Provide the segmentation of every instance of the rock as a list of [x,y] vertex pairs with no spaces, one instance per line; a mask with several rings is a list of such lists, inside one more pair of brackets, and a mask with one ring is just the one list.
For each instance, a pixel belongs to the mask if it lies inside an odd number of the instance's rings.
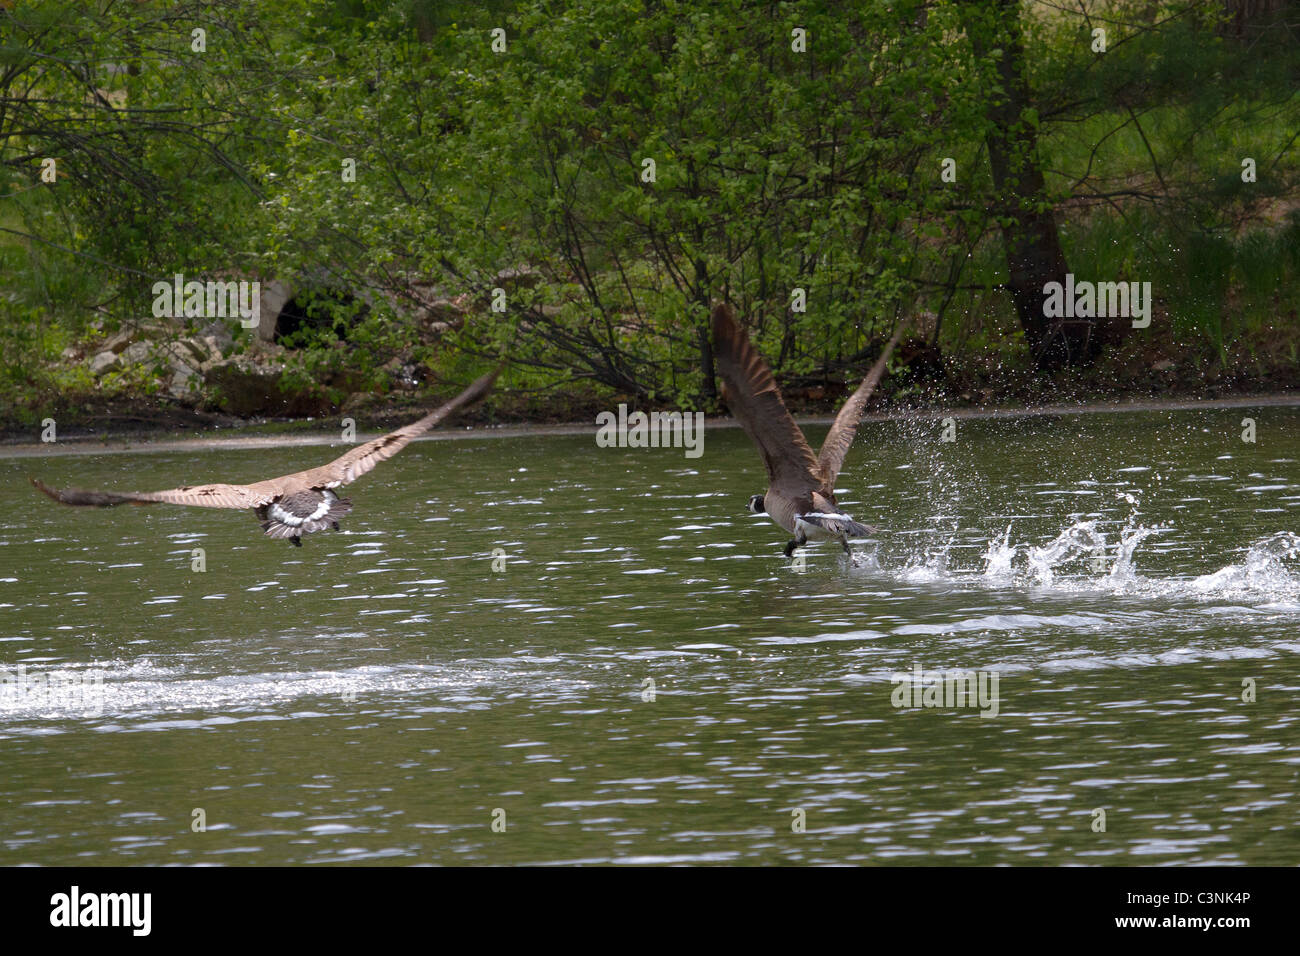
[[90,360],[90,370],[93,376],[98,378],[119,367],[120,361],[118,355],[111,351],[106,350],[98,353]]
[[183,364],[174,364],[172,368],[172,373],[168,386],[168,392],[175,399],[185,404],[196,404],[199,397],[199,390],[202,380],[198,372]]
[[198,329],[198,337],[204,340],[212,339],[215,343],[216,351],[221,355],[234,346],[234,337],[230,325],[221,320],[212,320],[212,321]]
[[152,348],[150,344],[146,342],[134,342],[122,350],[119,354],[122,364],[127,365],[139,363],[143,362],[151,356]]
[[134,327],[121,329],[107,338],[101,346],[102,350],[118,354],[128,346],[134,339],[138,330]]
[[233,341],[228,345],[224,347],[219,339],[213,336],[204,336],[201,340],[206,347],[209,356],[204,360],[201,366],[204,370],[224,358],[226,349],[233,345]]
[[1152,370],[1159,372],[1173,368],[1175,363],[1169,359],[1163,359],[1152,364]]
[[211,336],[185,338],[176,343],[175,348],[178,357],[197,368],[209,367],[223,358],[222,351],[215,338]]
[[112,334],[98,347],[97,351],[110,351],[120,355],[130,344],[146,340],[164,340],[174,334],[169,328],[157,322],[131,322]]
[[207,356],[206,346],[194,338],[185,338],[165,346],[162,351],[180,361],[185,361],[197,364],[203,361]]
[[192,352],[187,348],[183,342],[172,342],[164,345],[154,350],[153,356],[165,362],[173,369],[181,367],[191,368],[197,364]]
[[509,267],[500,271],[495,278],[496,284],[511,293],[519,288],[533,288],[541,282],[543,277],[540,271],[528,265],[522,265],[518,267]]

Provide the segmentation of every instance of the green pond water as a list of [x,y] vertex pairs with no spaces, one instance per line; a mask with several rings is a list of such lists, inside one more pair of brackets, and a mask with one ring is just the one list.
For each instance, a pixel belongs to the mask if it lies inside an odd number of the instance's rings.
[[[780,554],[788,535],[744,506],[765,484],[758,456],[738,429],[709,428],[699,459],[675,449],[598,449],[591,435],[420,441],[349,489],[356,508],[340,532],[312,534],[301,550],[265,538],[249,513],[173,508],[64,509],[31,490],[29,473],[55,485],[146,490],[205,481],[250,481],[321,463],[343,448],[215,449],[0,460],[0,864],[592,863],[1297,864],[1300,849],[1300,408],[1266,407],[961,420],[950,443],[938,421],[865,423],[838,483],[842,508],[882,531],[852,559],[825,543],[793,563]],[[980,706],[894,706],[915,670],[976,672],[998,693]],[[1243,418],[1256,421],[1256,442],[1242,441]]]

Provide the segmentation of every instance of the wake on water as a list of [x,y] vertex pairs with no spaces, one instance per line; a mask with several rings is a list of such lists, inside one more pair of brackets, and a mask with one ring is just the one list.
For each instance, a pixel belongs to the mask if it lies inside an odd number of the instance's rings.
[[1131,517],[1113,541],[1097,528],[1098,519],[1077,520],[1044,545],[1012,541],[1013,521],[1002,534],[989,539],[980,567],[963,570],[949,567],[955,533],[939,549],[905,558],[902,566],[892,570],[876,551],[863,553],[854,563],[859,568],[885,573],[910,583],[943,582],[979,583],[1002,588],[1046,588],[1068,592],[1103,592],[1171,598],[1266,598],[1272,601],[1300,600],[1300,569],[1294,570],[1287,564],[1300,558],[1300,534],[1277,532],[1251,543],[1240,563],[1232,563],[1208,574],[1151,578],[1137,571],[1136,554],[1143,540],[1171,530],[1163,526],[1144,526]]

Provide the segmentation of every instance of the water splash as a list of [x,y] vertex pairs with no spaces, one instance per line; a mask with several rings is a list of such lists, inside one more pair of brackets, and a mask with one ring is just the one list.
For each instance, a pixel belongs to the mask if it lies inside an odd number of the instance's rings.
[[1077,522],[1064,530],[1052,541],[1041,547],[1029,547],[1027,554],[1030,575],[1041,584],[1047,585],[1052,583],[1057,568],[1082,555],[1090,554],[1094,557],[1093,568],[1100,568],[1104,562],[1106,551],[1106,536],[1096,530],[1096,519]]
[[1137,574],[1134,562],[1134,554],[1139,544],[1149,536],[1159,533],[1165,529],[1161,527],[1147,527],[1138,525],[1131,527],[1126,526],[1120,533],[1120,540],[1113,564],[1105,580],[1113,587],[1121,590],[1141,585],[1144,580]]
[[1289,532],[1279,532],[1251,544],[1242,563],[1229,565],[1213,573],[1199,576],[1190,582],[1191,589],[1202,594],[1226,595],[1244,592],[1264,592],[1280,598],[1300,597],[1300,577],[1288,568],[1286,562],[1300,556],[1300,535]]
[[902,576],[904,580],[914,583],[922,583],[947,579],[951,577],[949,566],[949,558],[956,535],[955,530],[943,545],[936,550],[929,551],[925,555],[913,558],[903,572]]
[[983,573],[986,578],[997,580],[1006,580],[1014,577],[1013,563],[1019,550],[1019,546],[1010,544],[1010,539],[1013,523],[1009,523],[1001,539],[991,538],[988,547],[983,556],[984,564],[984,569]]
[[1142,575],[1138,570],[1138,553],[1144,541],[1171,529],[1163,525],[1148,526],[1140,523],[1136,499],[1124,495],[1135,507],[1114,541],[1098,529],[1098,519],[1078,520],[1065,528],[1044,544],[1012,541],[1013,523],[988,539],[978,569],[955,567],[953,538],[935,550],[906,557],[901,564],[882,558],[878,568],[904,582],[915,584],[947,582],[957,584],[977,581],[989,587],[1044,588],[1066,592],[1094,592],[1178,599],[1261,599],[1270,606],[1300,602],[1300,567],[1293,567],[1300,559],[1300,534],[1279,531],[1248,546],[1244,559],[1207,574]]

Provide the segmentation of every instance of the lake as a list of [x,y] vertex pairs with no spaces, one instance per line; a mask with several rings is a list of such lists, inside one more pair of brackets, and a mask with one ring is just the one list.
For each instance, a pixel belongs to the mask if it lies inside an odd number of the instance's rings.
[[[70,509],[46,500],[25,483],[30,473],[53,485],[148,490],[204,481],[251,481],[326,462],[343,448],[223,449],[0,459],[0,864],[663,863],[818,864],[1296,864],[1300,844],[1300,407],[1265,407],[957,419],[952,442],[937,419],[864,423],[838,483],[842,508],[882,530],[851,559],[832,542],[785,560],[786,533],[744,507],[766,484],[759,457],[740,430],[710,426],[698,459],[675,449],[598,448],[590,434],[421,441],[348,489],[356,507],[340,531],[309,535],[300,550],[265,538],[250,513],[174,508]],[[953,686],[981,695],[957,702]]]

